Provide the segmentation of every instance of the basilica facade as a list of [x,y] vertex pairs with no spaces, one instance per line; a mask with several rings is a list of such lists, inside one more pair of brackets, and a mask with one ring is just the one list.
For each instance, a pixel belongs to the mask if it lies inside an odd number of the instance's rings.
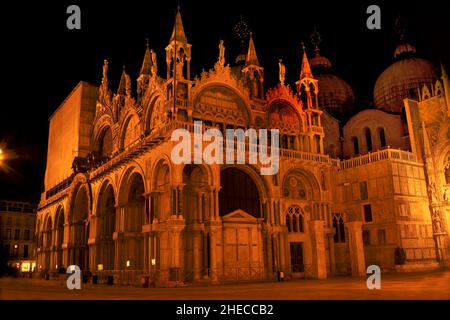
[[[435,269],[449,265],[450,181],[450,83],[444,69],[439,70],[431,63],[417,57],[413,45],[401,41],[395,52],[395,62],[378,78],[374,92],[375,107],[359,112],[344,122],[342,116],[354,109],[355,99],[351,86],[333,73],[331,61],[321,55],[317,42],[315,56],[309,59],[304,48],[299,64],[299,76],[294,88],[285,83],[285,67],[280,60],[279,85],[266,91],[264,85],[264,69],[258,59],[255,43],[250,33],[247,55],[231,67],[225,60],[225,44],[220,42],[217,61],[212,69],[192,78],[190,70],[191,48],[184,31],[179,10],[166,52],[167,75],[159,73],[156,53],[147,46],[139,76],[134,84],[124,68],[118,89],[112,90],[108,74],[108,61],[104,61],[101,85],[80,82],[51,117],[45,185],[39,206],[36,226],[37,246],[37,268],[51,273],[75,264],[85,272],[99,277],[112,276],[116,283],[137,283],[145,277],[151,285],[164,286],[183,283],[242,281],[275,279],[281,271],[286,279],[303,277],[321,279],[336,275],[364,276],[368,265],[378,265],[383,272]],[[171,139],[172,131],[181,128],[194,133],[194,121],[202,121],[202,129],[279,129],[279,170],[274,175],[260,175],[260,164],[174,163],[171,154],[176,142]]]

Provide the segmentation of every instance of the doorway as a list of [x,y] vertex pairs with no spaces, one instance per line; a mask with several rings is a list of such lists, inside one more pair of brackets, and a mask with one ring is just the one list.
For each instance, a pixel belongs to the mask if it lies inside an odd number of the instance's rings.
[[303,251],[303,243],[299,242],[291,242],[290,245],[291,265],[291,272],[294,273],[304,272]]

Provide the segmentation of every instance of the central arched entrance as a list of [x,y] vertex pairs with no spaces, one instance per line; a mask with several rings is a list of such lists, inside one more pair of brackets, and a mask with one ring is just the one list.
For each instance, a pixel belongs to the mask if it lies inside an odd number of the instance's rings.
[[260,192],[262,192],[253,178],[248,172],[234,167],[229,167],[222,170],[220,176],[221,188],[219,194],[219,213],[222,219],[223,244],[221,248],[223,251],[223,273],[222,278],[226,281],[259,280],[264,279],[264,259],[263,240],[261,230],[261,225],[262,221],[261,212]]
[[251,177],[245,172],[239,169],[233,167],[222,169],[220,176],[221,186],[219,194],[219,209],[220,217],[239,209],[248,213],[257,218],[261,218],[261,211],[260,198],[257,186]]

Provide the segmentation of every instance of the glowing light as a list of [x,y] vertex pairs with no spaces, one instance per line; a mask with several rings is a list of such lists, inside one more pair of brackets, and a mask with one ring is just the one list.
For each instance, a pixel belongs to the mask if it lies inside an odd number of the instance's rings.
[[18,247],[17,243],[15,246],[14,244],[14,248],[17,249]]
[[156,259],[152,259],[151,262],[152,266],[156,265]]
[[126,262],[126,266],[129,267],[130,267],[130,260],[127,260]]
[[30,270],[30,263],[28,262],[23,262],[21,266],[21,271],[24,272],[29,272]]
[[98,264],[98,271],[102,271],[103,269],[103,264]]

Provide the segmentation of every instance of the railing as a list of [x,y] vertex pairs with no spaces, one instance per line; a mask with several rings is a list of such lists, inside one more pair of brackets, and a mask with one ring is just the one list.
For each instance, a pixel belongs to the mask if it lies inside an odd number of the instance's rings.
[[136,140],[128,146],[121,152],[113,157],[107,162],[94,169],[90,174],[91,177],[95,177],[97,176],[106,170],[126,160],[132,153],[143,149],[150,146],[156,140],[166,136],[171,131],[176,128],[177,122],[173,121],[166,125],[154,130],[151,134],[144,138]]
[[388,149],[381,150],[371,153],[354,157],[350,159],[340,161],[340,169],[347,169],[360,166],[379,161],[386,160],[395,160],[411,162],[417,162],[416,156],[411,152],[396,149],[386,148]]
[[[417,162],[416,156],[412,152],[389,148],[371,153],[354,157],[346,160],[334,159],[328,155],[289,149],[280,148],[280,156],[324,164],[328,164],[339,169],[347,169],[375,162],[389,159],[402,161]],[[90,176],[96,176],[101,172],[117,163],[122,162],[131,153],[148,145],[157,138],[168,137],[171,131],[178,128],[187,130],[193,134],[195,126],[193,122],[187,122],[174,120],[155,130],[145,138],[137,140],[129,146],[122,152],[103,165],[95,169]],[[210,126],[202,124],[201,128],[202,133],[209,129],[216,128],[215,126]],[[250,143],[246,140],[244,149],[249,150]],[[237,152],[238,143],[234,143],[235,152]],[[271,148],[267,147],[268,154],[271,154]],[[224,146],[224,152],[230,151]]]
[[332,160],[328,155],[313,153],[306,152],[297,150],[285,149],[280,149],[280,155],[284,157],[294,158],[307,161],[311,161],[323,163],[328,163],[333,164]]

